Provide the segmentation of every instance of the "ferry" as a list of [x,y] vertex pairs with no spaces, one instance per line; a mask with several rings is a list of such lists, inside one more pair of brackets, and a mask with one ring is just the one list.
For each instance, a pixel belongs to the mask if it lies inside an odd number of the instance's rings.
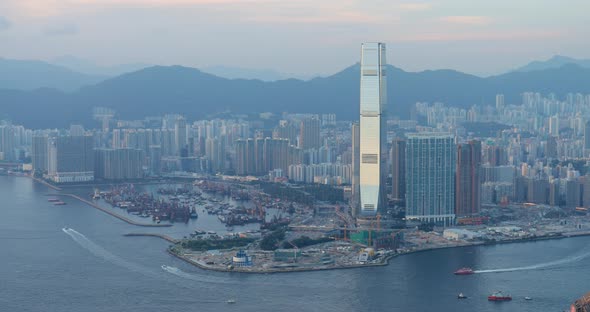
[[488,301],[508,301],[512,300],[512,297],[510,295],[506,294],[504,294],[500,291],[497,291],[492,294],[488,296]]
[[465,267],[466,268],[461,268],[454,272],[455,275],[470,275],[475,273],[473,269]]

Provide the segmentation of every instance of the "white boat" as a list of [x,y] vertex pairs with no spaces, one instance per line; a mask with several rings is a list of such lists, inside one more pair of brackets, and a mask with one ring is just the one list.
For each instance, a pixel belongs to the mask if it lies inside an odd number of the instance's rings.
[[234,299],[228,299],[226,302],[229,304],[235,304],[236,302],[236,300]]

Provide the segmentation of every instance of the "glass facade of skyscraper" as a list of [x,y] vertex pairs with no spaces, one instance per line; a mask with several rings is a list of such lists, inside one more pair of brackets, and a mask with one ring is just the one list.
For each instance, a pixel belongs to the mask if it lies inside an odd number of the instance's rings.
[[386,63],[385,43],[363,43],[361,50],[360,108],[360,163],[359,174],[360,196],[360,217],[373,217],[386,204],[385,183],[386,157],[387,159],[386,144],[385,109],[387,99],[385,69]]

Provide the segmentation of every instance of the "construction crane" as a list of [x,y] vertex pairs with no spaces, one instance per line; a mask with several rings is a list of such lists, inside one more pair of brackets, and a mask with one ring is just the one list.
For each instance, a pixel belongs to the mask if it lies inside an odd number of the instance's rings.
[[368,241],[368,245],[371,246],[372,244],[372,231],[373,233],[375,222],[377,225],[377,232],[380,232],[381,230],[381,222],[380,224],[381,217],[380,213],[377,213],[375,220],[373,220],[370,224],[369,234]]

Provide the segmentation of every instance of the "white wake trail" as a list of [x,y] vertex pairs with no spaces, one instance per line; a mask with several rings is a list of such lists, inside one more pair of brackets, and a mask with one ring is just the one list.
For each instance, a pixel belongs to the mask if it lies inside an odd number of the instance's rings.
[[80,233],[73,229],[65,227],[67,228],[62,228],[62,231],[72,238],[76,243],[96,256],[112,263],[130,270],[136,272],[152,277],[156,278],[157,274],[144,267],[134,264],[123,259],[113,254],[107,250],[93,242],[84,235]]
[[533,270],[546,268],[553,267],[580,261],[590,256],[590,251],[583,252],[585,253],[549,262],[527,266],[510,268],[499,269],[479,270],[473,271],[476,273],[493,273],[508,272],[529,270]]

